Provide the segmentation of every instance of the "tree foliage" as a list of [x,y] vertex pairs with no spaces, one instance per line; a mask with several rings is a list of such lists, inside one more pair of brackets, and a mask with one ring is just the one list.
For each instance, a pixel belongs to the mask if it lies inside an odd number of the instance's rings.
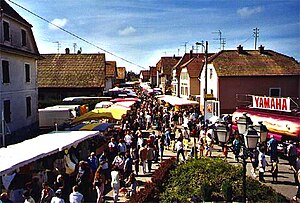
[[[241,167],[232,165],[221,159],[201,158],[202,159],[188,161],[187,163],[179,166],[175,169],[171,171],[171,177],[165,185],[165,190],[160,197],[161,202],[186,202],[221,201],[242,201],[242,179],[243,173]],[[247,199],[253,202],[289,202],[285,197],[277,193],[270,187],[263,185],[257,181],[247,177]]]

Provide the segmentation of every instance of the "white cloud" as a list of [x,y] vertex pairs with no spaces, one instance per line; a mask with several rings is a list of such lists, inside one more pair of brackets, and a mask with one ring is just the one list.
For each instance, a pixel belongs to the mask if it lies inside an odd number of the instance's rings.
[[248,17],[255,14],[259,13],[263,11],[263,8],[259,6],[260,7],[251,7],[253,8],[248,7],[244,7],[237,10],[237,13],[242,17]]
[[119,35],[124,36],[132,34],[132,33],[136,32],[136,29],[134,27],[130,26],[126,27],[125,29],[121,30],[119,30]]
[[[62,28],[67,24],[68,20],[66,18],[60,19],[57,18],[51,21],[52,24],[49,24],[49,28],[53,30],[59,29],[57,28],[60,27]],[[57,25],[59,27],[56,27]],[[55,24],[56,26],[54,26]]]

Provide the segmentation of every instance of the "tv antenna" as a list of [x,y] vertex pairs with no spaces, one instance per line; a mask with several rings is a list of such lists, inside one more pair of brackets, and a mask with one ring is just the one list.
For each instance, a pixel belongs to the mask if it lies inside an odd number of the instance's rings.
[[59,55],[59,50],[61,46],[61,43],[59,41],[54,41],[56,42],[52,42],[57,44],[57,51]]
[[214,40],[218,40],[219,42],[220,47],[219,48],[220,50],[224,50],[226,42],[226,39],[224,38],[222,38],[222,34],[221,30],[216,31],[218,32],[211,32],[214,34],[218,34],[218,38],[214,38]]

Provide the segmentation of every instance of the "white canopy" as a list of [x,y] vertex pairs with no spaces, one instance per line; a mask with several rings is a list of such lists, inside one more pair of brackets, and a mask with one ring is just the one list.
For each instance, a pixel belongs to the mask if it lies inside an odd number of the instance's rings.
[[196,105],[200,103],[196,101],[193,101],[181,98],[175,96],[167,95],[160,95],[158,96],[157,96],[159,100],[162,100],[172,105],[173,106],[177,106],[192,105]]
[[11,173],[18,168],[35,161],[39,159],[71,147],[71,146],[76,145],[83,141],[87,139],[95,136],[100,133],[97,131],[55,131],[50,133],[41,135],[37,137],[27,140],[17,144],[11,145],[6,148],[0,148],[0,176]]

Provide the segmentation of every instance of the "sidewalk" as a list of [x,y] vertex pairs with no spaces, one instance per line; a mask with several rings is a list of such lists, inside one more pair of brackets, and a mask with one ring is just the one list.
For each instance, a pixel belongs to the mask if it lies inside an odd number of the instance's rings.
[[[270,170],[271,166],[266,167],[265,178],[266,182],[262,184],[264,184],[271,187],[278,192],[290,199],[296,194],[297,188],[294,184],[294,178],[293,171],[289,169],[288,161],[283,159],[279,159],[279,164],[278,183],[272,183],[272,176]],[[148,181],[151,181],[151,177],[155,169],[159,168],[159,162],[152,165],[153,172],[151,173],[142,174],[142,169],[140,165],[139,175],[137,176],[137,180],[142,184],[139,184],[137,190],[143,189],[143,184]],[[214,145],[212,155],[213,157],[224,158],[224,156],[221,151],[221,147],[217,145]],[[232,164],[239,164],[242,168],[242,162],[238,163],[235,161],[233,153],[229,150],[227,161]],[[169,150],[164,150],[164,160],[172,157],[176,157],[176,153],[171,150],[172,148]],[[187,143],[185,150],[185,157],[189,159],[190,148],[194,146],[192,137],[191,142]],[[251,172],[252,165],[248,159],[247,170],[247,175],[250,176],[258,180],[258,177],[253,177]],[[114,192],[110,191],[104,198],[106,202],[113,202],[112,197]],[[124,195],[120,193],[118,202],[125,202],[128,200]],[[271,160],[268,155],[266,155],[267,161]],[[258,176],[258,171],[256,175]]]

